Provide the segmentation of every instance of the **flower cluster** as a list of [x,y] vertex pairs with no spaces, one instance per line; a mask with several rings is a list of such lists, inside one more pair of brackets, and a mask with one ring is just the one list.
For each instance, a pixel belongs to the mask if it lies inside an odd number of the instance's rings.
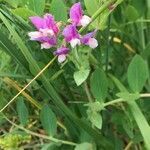
[[[94,37],[96,33],[96,31],[89,33],[83,36],[81,36],[78,32],[77,27],[81,26],[84,27],[88,25],[91,21],[91,18],[83,14],[83,12],[80,1],[78,2],[73,5],[70,10],[70,18],[71,24],[66,26],[62,32],[63,37],[64,35],[65,42],[70,44],[72,48],[74,48],[78,45],[84,44],[89,46],[93,49],[97,47],[98,46],[98,42],[97,41]],[[34,26],[36,27],[37,31],[31,32],[28,34],[31,40],[37,41],[41,43],[41,49],[48,49],[52,47],[55,47],[57,43],[57,38],[59,31],[59,24],[55,22],[54,17],[50,14],[45,14],[43,18],[37,16],[31,17],[30,18],[31,21]],[[54,54],[58,56],[58,60],[60,63],[66,60],[66,56],[67,56],[69,52],[69,48],[68,48],[64,45],[63,45],[55,51]]]

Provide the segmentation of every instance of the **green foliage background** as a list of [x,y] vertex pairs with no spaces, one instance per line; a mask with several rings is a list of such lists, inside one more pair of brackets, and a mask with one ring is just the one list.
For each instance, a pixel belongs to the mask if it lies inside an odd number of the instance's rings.
[[[94,29],[99,29],[97,35],[99,46],[92,51],[86,47],[79,47],[80,60],[81,66],[77,67],[72,60],[62,65],[58,64],[54,59],[53,52],[56,49],[44,50],[40,50],[40,46],[38,43],[29,41],[27,33],[34,30],[28,18],[35,15],[41,16],[48,12],[53,14],[57,21],[61,21],[66,25],[68,18],[68,11],[72,4],[80,1],[74,0],[0,0],[0,111],[0,148],[6,150],[32,149],[41,150],[102,150],[122,150],[137,149],[142,150],[146,149],[150,150],[150,100],[150,41],[150,4],[149,0],[108,0],[80,0],[86,14],[93,17],[97,17],[88,28],[79,31],[83,34]],[[46,65],[50,61],[52,61],[50,67],[36,80],[31,84],[11,103],[3,111],[3,109],[15,95],[39,73]],[[117,7],[112,10],[108,9],[112,3]],[[100,14],[96,15],[99,10],[103,10]]]

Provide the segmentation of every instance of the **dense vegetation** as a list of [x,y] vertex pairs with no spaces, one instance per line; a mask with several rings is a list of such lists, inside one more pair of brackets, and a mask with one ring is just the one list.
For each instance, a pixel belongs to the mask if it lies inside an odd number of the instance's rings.
[[[0,0],[0,149],[9,150],[19,150],[23,149],[28,150],[33,149],[38,150],[131,150],[150,150],[150,73],[150,9],[150,0]],[[69,13],[71,6],[80,1],[84,12],[91,20],[88,25],[83,27],[77,26],[78,32],[82,36],[90,32],[94,31],[92,38],[94,42],[98,41],[98,47],[96,44],[93,50],[85,42],[75,48],[71,48],[70,44],[65,43],[70,50],[64,53],[63,62],[58,62],[59,54],[55,55],[54,51],[64,43],[62,32],[66,26],[70,24]],[[28,33],[36,30],[28,17],[35,16],[43,16],[48,13],[52,14],[60,27],[56,46],[48,49],[41,49],[40,42],[31,41],[28,35]]]

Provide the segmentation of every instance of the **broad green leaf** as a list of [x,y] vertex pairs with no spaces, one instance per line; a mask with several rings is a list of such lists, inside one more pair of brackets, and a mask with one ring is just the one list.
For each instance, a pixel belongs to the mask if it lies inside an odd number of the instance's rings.
[[22,98],[18,100],[17,101],[17,111],[19,118],[20,122],[22,125],[26,125],[27,124],[29,115],[28,110],[25,104],[23,99]]
[[127,77],[128,75],[128,82],[131,89],[132,90],[135,92],[140,92],[145,84],[145,83],[148,78],[148,70],[146,62],[143,60],[141,56],[137,55],[136,55],[131,62],[128,68]]
[[123,92],[128,92],[126,88],[124,86],[119,80],[120,79],[118,79],[114,76],[110,74],[109,75],[109,76],[115,84],[120,91]]
[[91,77],[91,85],[90,83],[91,87],[91,90],[93,94],[94,97],[98,100],[104,100],[106,97],[107,96],[108,84],[107,78],[103,70],[99,69],[96,69],[93,73]]
[[16,8],[18,6],[19,2],[19,0],[3,0],[6,2],[12,6],[12,7]]
[[127,117],[124,117],[124,119],[122,119],[122,124],[124,129],[129,137],[132,139],[134,138],[134,127],[132,121],[131,123],[131,119],[130,121]]
[[67,22],[67,8],[63,0],[52,0],[50,9],[50,13],[52,13],[55,17],[56,20],[59,21]]
[[90,16],[91,15],[92,16],[96,11],[96,9],[97,11],[100,5],[98,1],[96,0],[91,0],[93,1],[89,0],[84,0],[85,5],[87,10]]
[[114,10],[113,15],[114,18],[117,24],[119,24],[123,23],[124,19],[122,16],[123,14],[123,12],[121,8],[122,8],[121,5],[119,6]]
[[[129,105],[129,107],[134,118],[135,119],[138,126],[144,139],[144,141],[146,145],[147,149],[150,149],[150,135],[149,137],[150,133],[150,127],[145,117],[136,103],[137,102],[131,101],[127,101]],[[116,78],[117,79],[113,80],[116,85],[120,91],[125,92],[127,92],[126,88],[124,87],[120,81]],[[134,56],[136,57],[140,57],[141,60],[141,57],[139,56]]]
[[1,34],[0,35],[0,46],[1,50],[5,51],[7,53],[13,57],[16,61],[17,62],[23,66],[24,66],[24,68],[28,69],[28,63],[25,58],[17,47],[16,48],[14,43],[12,43],[12,41],[4,34],[3,34],[2,30],[0,30]]
[[89,114],[88,112],[88,118],[91,122],[93,126],[97,127],[99,129],[103,128],[102,127],[102,117],[100,113],[96,112],[92,112]]
[[52,142],[49,144],[44,144],[41,149],[42,150],[57,150],[59,146],[60,148],[61,144],[59,143],[52,143]]
[[90,72],[90,70],[88,69],[84,69],[86,70],[80,70],[74,73],[74,79],[77,85],[79,86],[80,85],[87,79]]
[[42,125],[45,130],[50,136],[54,136],[56,134],[57,128],[57,120],[55,115],[52,110],[51,110],[49,106],[45,105],[44,105],[41,110],[40,114],[40,118]]
[[148,5],[149,1],[150,0],[148,0],[146,5],[146,1],[140,0],[138,0],[138,2],[137,4],[137,0],[133,0],[129,3],[133,6],[134,6],[134,7],[138,12],[138,13],[140,16],[144,14],[146,11],[146,7],[144,6]]
[[91,103],[84,105],[87,106],[88,106],[87,112],[88,118],[91,122],[93,126],[97,127],[99,129],[103,128],[102,127],[102,117],[100,113],[100,111],[104,109],[103,105],[99,102],[93,102],[95,103]]
[[84,143],[78,144],[75,148],[74,150],[93,150],[93,148],[92,144],[86,142]]
[[43,14],[45,7],[45,0],[22,0],[22,2],[27,8],[36,13],[39,15],[43,15]]
[[131,21],[136,21],[134,20],[138,19],[139,16],[138,11],[132,6],[130,5],[126,8],[125,13],[125,14],[128,20]]
[[99,112],[104,109],[103,103],[101,103],[97,101],[95,102],[85,104],[85,106],[88,106],[91,111],[95,112]]
[[37,14],[31,10],[27,9],[29,8],[21,7],[23,8],[19,7],[21,8],[17,8],[11,11],[14,13],[14,14],[19,16],[23,18],[23,19],[27,19],[31,16],[35,16]]
[[141,111],[139,107],[136,103],[136,102],[133,101],[128,103],[131,111],[138,126],[140,130],[144,140],[145,144],[145,145],[147,148],[147,150],[149,150],[150,148],[150,135],[149,137],[150,133],[150,127],[145,117]]
[[[85,6],[89,15],[91,16],[99,9],[100,5],[98,1],[96,0],[91,0],[93,1],[89,0],[84,0]],[[99,26],[100,17],[98,17],[92,24],[98,28]]]
[[150,56],[150,42],[149,42],[145,49],[144,50],[143,52],[142,50],[142,55],[141,53],[142,57],[145,57],[143,58],[148,59]]

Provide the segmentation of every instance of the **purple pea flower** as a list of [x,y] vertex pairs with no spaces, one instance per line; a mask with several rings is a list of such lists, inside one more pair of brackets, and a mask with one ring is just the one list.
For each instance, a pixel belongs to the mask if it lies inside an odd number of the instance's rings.
[[70,12],[70,18],[73,24],[74,25],[79,26],[83,26],[84,27],[88,25],[91,21],[91,18],[89,16],[85,15],[83,15],[83,11],[81,5],[81,3],[79,2],[77,3],[76,3],[71,7]]
[[70,43],[72,48],[75,48],[77,46],[75,45],[80,45],[81,44],[80,40],[80,36],[78,32],[77,31],[76,27],[73,25],[69,25],[65,27],[63,31],[63,33],[62,33],[65,38],[66,42],[69,42]]
[[45,48],[46,49],[50,48],[56,45],[57,41],[56,37],[59,31],[58,25],[57,24],[54,19],[54,18],[51,14],[47,14],[42,18],[37,16],[31,17],[30,18],[30,19],[32,23],[37,29],[39,31],[29,32],[28,35],[30,36],[30,40],[38,41],[41,42],[41,49]]
[[45,33],[48,29],[48,31],[51,30],[49,31],[54,33],[52,34],[57,34],[59,31],[59,29],[56,22],[55,23],[54,17],[50,14],[45,14],[43,18],[36,16],[30,17],[30,19],[32,23],[37,29],[37,30],[41,31],[40,30],[44,32],[45,30]]
[[81,40],[82,44],[83,44],[87,45],[93,49],[97,47],[98,46],[98,42],[94,37],[96,33],[96,29],[94,32],[91,32],[83,36]]
[[65,61],[66,59],[67,54],[69,53],[69,48],[64,47],[66,46],[61,46],[63,47],[57,49],[54,53],[54,55],[57,55],[58,57],[58,62],[61,63]]

